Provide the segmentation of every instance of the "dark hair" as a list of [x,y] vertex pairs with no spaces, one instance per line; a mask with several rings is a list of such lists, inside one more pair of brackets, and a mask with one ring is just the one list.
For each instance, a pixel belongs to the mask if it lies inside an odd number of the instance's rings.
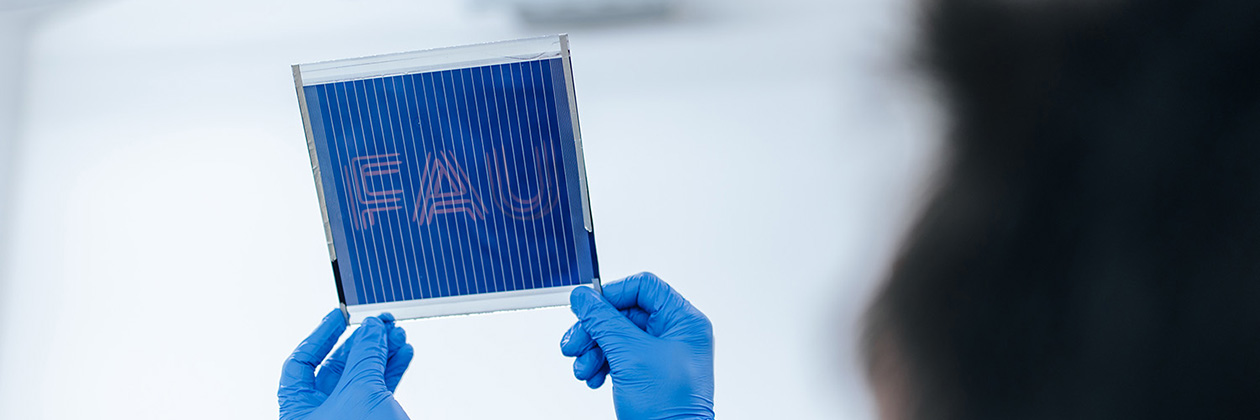
[[1260,418],[1260,1],[1172,0],[1123,1],[937,0],[925,4],[921,57],[936,80],[951,122],[947,154],[930,198],[897,257],[890,277],[868,313],[867,351],[873,365],[891,342],[909,373],[910,418],[922,419],[1117,419]]

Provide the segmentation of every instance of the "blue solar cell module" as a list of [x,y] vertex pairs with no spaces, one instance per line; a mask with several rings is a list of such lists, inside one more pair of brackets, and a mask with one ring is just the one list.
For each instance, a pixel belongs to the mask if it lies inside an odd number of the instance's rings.
[[589,284],[597,276],[593,243],[586,228],[579,165],[565,72],[560,58],[545,59],[303,86],[335,254],[335,268],[344,304],[357,305]]

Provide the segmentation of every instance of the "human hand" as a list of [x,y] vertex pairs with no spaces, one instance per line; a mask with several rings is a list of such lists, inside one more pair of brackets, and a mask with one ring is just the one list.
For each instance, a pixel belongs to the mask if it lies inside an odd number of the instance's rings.
[[[392,394],[414,355],[414,349],[406,341],[405,331],[395,325],[393,316],[387,313],[377,317],[368,317],[343,345],[325,360],[328,354],[346,328],[345,314],[339,309],[334,309],[322,321],[315,331],[302,342],[284,364],[278,395],[281,420],[361,419],[366,420],[386,420],[409,419]],[[316,365],[322,364],[316,374]]]
[[663,281],[651,273],[642,273],[603,286],[603,297],[590,288],[580,287],[571,292],[571,309],[580,320],[561,339],[562,354],[575,358],[574,375],[592,388],[599,388],[611,374],[616,413],[620,420],[661,419],[712,419],[714,390],[713,367],[714,344],[711,324],[707,317]]

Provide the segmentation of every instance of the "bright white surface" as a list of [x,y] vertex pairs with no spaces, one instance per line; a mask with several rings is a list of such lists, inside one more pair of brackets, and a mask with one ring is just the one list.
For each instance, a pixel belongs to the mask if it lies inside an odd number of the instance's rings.
[[[570,33],[602,275],[606,280],[648,269],[671,282],[714,320],[717,343],[717,411],[723,419],[871,418],[873,410],[852,361],[855,318],[891,252],[935,143],[931,120],[899,60],[908,22],[902,1],[694,1],[673,21],[605,26],[521,27],[506,12],[473,10],[459,1],[288,1],[190,1],[129,0],[86,3],[53,16],[33,35],[17,189],[11,193],[13,233],[0,322],[0,419],[170,419],[274,418],[275,392],[281,362],[336,302],[289,64],[563,32]],[[573,318],[564,308],[402,323],[418,352],[397,397],[416,419],[515,418],[564,419],[613,418],[609,388],[591,391],[571,377],[570,360],[560,356],[557,342]]]

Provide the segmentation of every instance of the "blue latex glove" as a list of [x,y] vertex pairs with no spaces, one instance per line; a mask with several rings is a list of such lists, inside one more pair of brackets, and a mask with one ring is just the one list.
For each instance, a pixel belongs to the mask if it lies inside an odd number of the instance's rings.
[[[389,314],[366,318],[350,338],[329,357],[324,359],[346,329],[346,321],[341,309],[334,309],[284,363],[278,394],[281,420],[361,419],[366,420],[386,420],[409,419],[393,396],[393,392],[414,355],[414,348],[406,342],[405,331],[394,324],[394,318]],[[316,374],[316,365],[323,363]]]
[[575,376],[593,389],[603,385],[606,375],[611,375],[616,413],[619,420],[660,419],[712,419],[714,390],[713,367],[714,344],[711,324],[707,317],[663,281],[651,273],[641,273],[603,287],[603,297],[587,287],[576,288],[571,295],[571,309],[580,320],[561,339],[562,354],[576,358],[573,367]]

